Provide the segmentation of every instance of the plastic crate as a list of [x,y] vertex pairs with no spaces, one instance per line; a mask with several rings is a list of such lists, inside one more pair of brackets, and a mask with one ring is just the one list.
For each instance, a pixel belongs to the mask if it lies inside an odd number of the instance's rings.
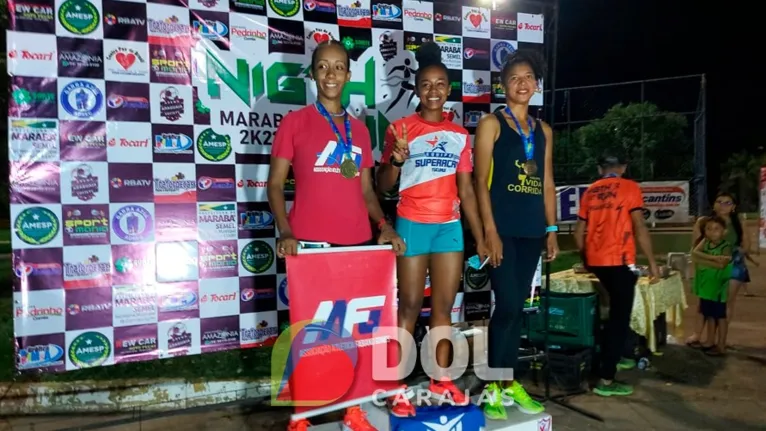
[[[550,368],[550,381],[552,386],[564,391],[575,391],[582,388],[586,383],[593,365],[593,348],[553,351],[549,352],[547,364]],[[533,361],[527,365],[525,364],[520,367],[519,373],[514,376],[519,378],[531,374],[533,381],[537,384],[542,383],[545,361]]]
[[[582,347],[593,347],[595,343],[595,329],[597,325],[598,295],[594,294],[583,295],[561,294],[552,293],[549,298],[550,302],[549,331],[548,344],[550,349],[562,349]],[[545,301],[543,298],[539,314],[532,315],[527,319],[524,333],[533,344],[539,344],[545,342]]]

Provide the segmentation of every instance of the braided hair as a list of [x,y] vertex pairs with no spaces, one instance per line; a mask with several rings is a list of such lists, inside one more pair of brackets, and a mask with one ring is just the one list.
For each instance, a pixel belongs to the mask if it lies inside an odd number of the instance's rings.
[[448,68],[441,62],[441,49],[435,42],[426,42],[418,48],[415,57],[419,67],[416,73],[415,80],[416,87],[420,81],[421,72],[425,71],[428,67],[437,67],[442,69],[446,75],[448,72]]

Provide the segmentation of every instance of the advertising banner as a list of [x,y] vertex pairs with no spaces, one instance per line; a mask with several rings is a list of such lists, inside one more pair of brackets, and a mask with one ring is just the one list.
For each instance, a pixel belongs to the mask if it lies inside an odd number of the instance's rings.
[[[643,182],[639,183],[642,190],[644,201],[644,219],[651,223],[685,223],[690,221],[689,210],[689,183],[685,181],[661,181],[657,182]],[[580,199],[589,185],[557,186],[558,206],[558,222],[564,224],[576,222]]]
[[[517,49],[543,51],[544,17],[509,8],[495,10],[454,1],[300,0],[18,0],[8,3],[7,66],[9,77],[8,124],[13,262],[14,324],[18,369],[53,372],[259,346],[270,345],[289,320],[285,262],[275,257],[276,232],[266,195],[271,146],[284,114],[315,102],[315,86],[308,73],[313,51],[318,43],[334,38],[350,51],[352,77],[343,94],[349,113],[368,124],[376,159],[380,157],[385,130],[391,122],[412,113],[418,102],[414,94],[415,49],[430,40],[440,45],[452,89],[446,108],[452,120],[474,133],[480,116],[503,107],[504,97],[499,75],[505,55]],[[290,178],[285,187],[290,201],[296,183]],[[531,105],[542,106],[542,87]],[[483,296],[464,295],[466,305]]]
[[[290,398],[298,413],[307,409],[369,397],[377,390],[390,391],[398,386],[396,381],[379,382],[372,379],[372,357],[374,344],[388,344],[389,364],[396,364],[398,343],[389,341],[395,334],[387,333],[385,328],[396,327],[396,257],[389,246],[304,249],[299,255],[287,257],[287,280],[292,289],[301,295],[293,295],[290,312],[291,336],[289,349],[276,348],[272,358],[273,381],[288,382]],[[288,387],[284,384],[275,394],[281,394]]]

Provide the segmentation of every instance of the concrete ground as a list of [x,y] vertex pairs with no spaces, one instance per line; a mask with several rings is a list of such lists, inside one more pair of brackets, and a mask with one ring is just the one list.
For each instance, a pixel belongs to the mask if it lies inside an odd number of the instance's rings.
[[[661,356],[654,356],[651,370],[643,371],[636,370],[621,376],[636,385],[636,394],[627,398],[603,398],[590,394],[575,397],[570,401],[573,405],[601,415],[606,422],[596,422],[554,404],[548,403],[548,412],[553,415],[554,429],[558,431],[613,430],[632,431],[663,430],[766,430],[766,311],[766,255],[755,258],[764,264],[761,268],[751,268],[752,283],[749,290],[755,297],[745,297],[741,292],[738,298],[736,319],[731,324],[729,342],[735,347],[723,358],[708,357],[699,351],[677,344],[664,347]],[[290,412],[286,410],[265,411],[261,408],[243,408],[231,407],[203,412],[179,414],[160,418],[151,418],[105,427],[105,422],[123,419],[131,420],[131,416],[101,417],[40,417],[0,419],[0,430],[29,430],[40,431],[70,429],[98,429],[112,431],[233,430],[284,430]],[[696,302],[690,297],[690,306],[687,310],[684,328],[686,335],[691,332]],[[683,340],[683,333],[676,333],[677,340]]]

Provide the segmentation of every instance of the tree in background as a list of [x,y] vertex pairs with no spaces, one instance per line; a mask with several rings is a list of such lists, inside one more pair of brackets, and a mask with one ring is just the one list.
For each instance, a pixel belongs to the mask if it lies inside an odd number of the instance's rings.
[[743,212],[747,212],[758,211],[759,195],[760,167],[764,166],[764,157],[758,157],[746,151],[742,151],[731,155],[721,167],[722,176],[719,191],[724,191],[734,194],[738,202],[738,211]]
[[609,109],[603,117],[595,120],[569,134],[560,132],[556,135],[557,157],[565,157],[565,160],[559,159],[566,167],[564,177],[593,180],[598,175],[595,168],[597,160],[606,149],[622,151],[630,160],[629,171],[630,176],[638,180],[682,179],[691,178],[693,170],[693,159],[692,140],[686,136],[687,120],[682,114],[662,111],[654,104],[649,102],[618,104]]

